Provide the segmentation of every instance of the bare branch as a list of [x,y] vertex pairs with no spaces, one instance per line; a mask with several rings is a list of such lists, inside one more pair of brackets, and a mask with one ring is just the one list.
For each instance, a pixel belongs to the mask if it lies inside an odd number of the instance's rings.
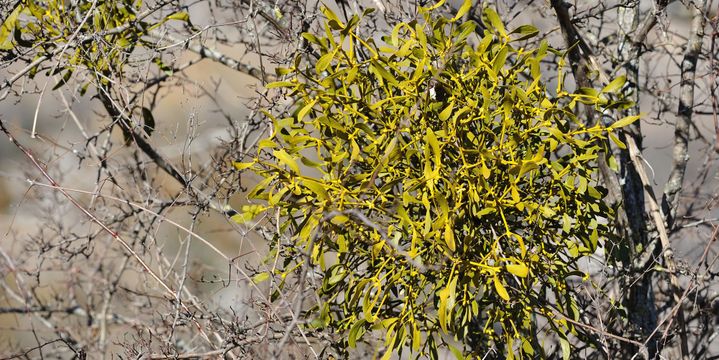
[[694,109],[694,93],[697,62],[702,46],[706,21],[705,12],[707,0],[698,0],[691,3],[692,20],[689,37],[686,46],[686,50],[681,65],[681,80],[679,108],[674,131],[673,164],[669,178],[664,188],[664,195],[662,201],[662,208],[667,218],[668,226],[672,228],[675,222],[679,198],[689,158],[688,152],[691,122]]

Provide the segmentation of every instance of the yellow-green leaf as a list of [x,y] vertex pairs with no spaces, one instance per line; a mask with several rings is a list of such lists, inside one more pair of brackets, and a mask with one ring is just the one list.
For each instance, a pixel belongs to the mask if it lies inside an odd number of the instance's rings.
[[262,139],[264,140],[260,140],[257,144],[258,150],[262,150],[268,148],[273,148],[277,147],[277,144],[273,141],[269,139]]
[[471,8],[473,1],[471,0],[464,0],[463,4],[462,4],[454,18],[450,21],[456,21],[458,20],[468,12]]
[[349,332],[348,339],[348,345],[352,348],[356,348],[356,341],[361,337],[364,332],[364,326],[366,323],[366,319],[361,319],[355,323],[351,328]]
[[500,281],[498,277],[495,276],[493,279],[494,285],[498,295],[503,299],[508,302],[510,299],[509,295],[506,289]]
[[558,340],[560,340],[560,344],[562,351],[562,356],[563,360],[569,360],[571,355],[571,347],[569,342],[564,335]]
[[516,203],[520,202],[521,200],[521,198],[518,190],[516,185],[514,184],[512,184],[510,188],[510,193],[512,200]]
[[275,73],[278,77],[286,75],[292,73],[293,69],[291,69],[283,67],[278,67],[276,68],[275,69]]
[[326,54],[322,55],[319,59],[316,64],[316,71],[318,75],[327,69],[331,63],[331,62],[335,55],[335,51],[331,51]]
[[253,162],[233,162],[233,166],[234,166],[236,170],[240,171],[248,168],[251,167],[255,164],[254,160]]
[[626,77],[625,75],[621,75],[613,80],[603,88],[601,92],[604,93],[613,93],[617,91],[618,90],[620,90],[626,81]]
[[528,274],[529,269],[528,268],[524,263],[520,262],[516,264],[511,264],[506,266],[508,272],[516,276],[521,277],[526,277]]
[[327,17],[328,21],[333,27],[334,30],[338,30],[345,27],[345,26],[335,13],[330,10],[327,6],[322,6],[321,9],[322,13]]
[[517,28],[511,31],[510,34],[520,34],[520,37],[512,40],[514,41],[519,41],[527,39],[536,36],[539,32],[539,30],[535,27],[531,25],[522,25]]
[[[394,351],[386,351],[380,360],[388,360],[391,358],[394,353]],[[394,343],[394,339],[396,338],[396,333],[393,333],[392,337],[387,339],[386,343]]]
[[390,84],[395,86],[399,84],[396,78],[380,64],[376,61],[372,61],[371,64],[371,68],[376,72],[378,76],[386,81]]
[[243,224],[248,222],[252,220],[253,218],[252,214],[248,213],[239,213],[241,214],[236,214],[231,217],[231,220],[238,224]]
[[450,102],[448,106],[441,112],[440,111],[439,118],[440,120],[445,121],[449,118],[452,113],[453,108],[454,106],[454,102]]
[[266,87],[268,89],[284,87],[294,87],[296,84],[292,82],[288,81],[275,81],[277,82],[272,82],[267,84]]
[[490,177],[491,173],[490,169],[487,166],[485,162],[482,162],[480,169],[480,172],[485,179],[487,179]]
[[167,17],[167,19],[172,20],[189,21],[190,18],[188,13],[183,11],[184,12],[179,12],[172,14]]
[[266,210],[266,207],[259,205],[243,205],[242,208],[242,212],[231,217],[231,220],[235,221],[236,223],[241,224],[248,222],[255,218],[259,214]]
[[447,301],[449,294],[449,288],[443,288],[439,293],[440,301],[439,299],[438,318],[439,324],[444,333],[448,333],[447,324]]
[[318,216],[313,216],[309,217],[304,225],[301,229],[299,233],[299,238],[303,243],[308,241],[309,240],[311,235],[316,228],[319,221],[317,217]]
[[613,142],[621,149],[626,149],[626,144],[619,139],[613,132],[609,132],[609,136],[612,141]]
[[450,351],[454,356],[456,360],[465,360],[464,354],[463,354],[461,350],[455,347],[450,344],[448,344]]
[[253,283],[258,284],[263,282],[269,279],[270,276],[269,273],[265,272],[261,272],[252,277],[252,279]]
[[572,226],[572,222],[568,214],[567,213],[563,213],[562,218],[562,228],[563,232],[568,234],[570,231]]
[[508,236],[512,237],[517,241],[520,248],[521,256],[523,259],[526,255],[527,250],[523,239],[519,234],[513,233],[508,233]]
[[536,162],[529,160],[531,161],[522,161],[522,163],[518,174],[518,178],[531,171],[534,170],[538,169],[538,166]]
[[345,223],[350,220],[348,216],[340,214],[335,216],[329,221],[336,225],[340,225]]
[[298,111],[297,116],[297,120],[302,121],[303,119],[306,115],[312,108],[317,101],[317,97],[308,102]]
[[17,20],[24,7],[23,3],[18,3],[14,10],[7,17],[4,22],[0,27],[0,50],[10,50],[14,48],[11,35],[16,27]]
[[328,200],[329,196],[325,188],[325,185],[317,181],[310,179],[304,179],[303,181],[305,186],[311,190],[311,191],[317,195],[318,199],[323,200]]
[[450,251],[455,252],[456,248],[455,240],[454,236],[454,232],[451,225],[450,226],[450,221],[445,222],[445,227],[444,236],[445,242]]
[[641,118],[641,115],[634,115],[632,116],[628,116],[619,120],[615,122],[610,126],[607,128],[611,130],[623,127],[631,124],[637,120]]
[[279,161],[287,166],[291,170],[297,174],[299,174],[300,170],[298,165],[294,158],[284,150],[280,149],[273,152],[273,154]]
[[433,5],[426,7],[424,7],[420,8],[420,12],[427,12],[438,8],[443,5],[446,1],[447,0],[439,0]]
[[441,160],[441,155],[439,143],[437,138],[434,132],[429,128],[425,137],[425,140],[429,145],[433,153],[435,162],[435,167],[439,168]]
[[484,14],[489,21],[492,26],[502,37],[506,37],[506,32],[502,21],[498,14],[491,8],[487,7],[484,12]]
[[412,350],[415,351],[419,351],[419,350],[421,346],[421,334],[416,324],[416,322],[412,322]]

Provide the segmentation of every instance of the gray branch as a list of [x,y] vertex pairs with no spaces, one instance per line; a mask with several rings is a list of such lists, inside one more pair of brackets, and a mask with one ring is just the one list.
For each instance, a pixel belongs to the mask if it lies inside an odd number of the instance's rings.
[[680,96],[678,110],[678,116],[675,123],[673,155],[673,166],[668,180],[664,188],[664,195],[662,201],[663,212],[666,217],[670,229],[674,226],[678,204],[689,157],[688,152],[688,145],[694,105],[694,93],[697,62],[702,45],[706,20],[705,16],[706,0],[698,0],[691,3],[692,22],[684,56],[681,65],[681,75]]

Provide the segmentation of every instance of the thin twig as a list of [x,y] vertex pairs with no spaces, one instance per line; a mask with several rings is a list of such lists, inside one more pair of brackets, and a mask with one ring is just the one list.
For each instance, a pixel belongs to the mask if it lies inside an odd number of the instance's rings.
[[[0,118],[0,129],[15,146],[30,160],[33,165],[51,185],[57,189],[69,202],[79,210],[93,222],[99,226],[123,247],[141,266],[164,290],[168,294],[170,299],[174,298],[175,293],[139,255],[134,250],[119,234],[111,229],[103,222],[81,204],[57,183],[49,174],[30,151],[17,141],[5,126],[4,122]],[[212,341],[210,341],[200,324],[193,320],[198,330],[202,336],[208,343],[212,345]],[[189,309],[183,304],[183,309],[189,313],[191,313]]]

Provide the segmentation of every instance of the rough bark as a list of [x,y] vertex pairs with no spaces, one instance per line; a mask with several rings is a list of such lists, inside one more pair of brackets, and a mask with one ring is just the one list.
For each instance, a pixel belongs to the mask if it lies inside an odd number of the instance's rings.
[[[629,230],[626,235],[626,255],[622,260],[626,269],[632,269],[631,263],[634,258],[641,255],[640,251],[646,249],[649,242],[645,205],[644,187],[629,152],[626,148],[620,152],[620,175],[624,180],[622,187],[624,206],[629,222]],[[658,323],[658,319],[651,273],[642,268],[630,273],[626,285],[630,287],[623,301],[628,313],[631,335],[647,340],[648,358],[654,358],[657,354],[657,339],[651,336]],[[636,33],[639,26],[639,4],[628,2],[627,7],[618,8],[618,16],[620,32],[619,61],[623,63],[624,72],[627,78],[624,96],[636,104],[626,111],[625,116],[632,116],[640,113],[639,102],[639,64],[641,53],[641,42],[633,41],[632,35]],[[623,129],[620,138],[625,144],[629,138],[634,142],[639,150],[643,148],[642,144],[643,140],[641,121],[637,121]],[[629,354],[638,350],[632,345],[627,345],[624,350]],[[651,28],[642,29],[644,38]]]
[[681,63],[681,73],[680,96],[678,108],[678,115],[676,119],[674,132],[673,163],[672,169],[664,190],[664,196],[662,200],[663,211],[670,229],[675,225],[678,205],[689,156],[688,147],[694,104],[694,94],[696,70],[698,58],[701,51],[704,34],[704,28],[706,23],[705,10],[707,4],[706,0],[699,0],[691,3],[690,8],[692,15],[692,21],[689,35],[683,59]]

